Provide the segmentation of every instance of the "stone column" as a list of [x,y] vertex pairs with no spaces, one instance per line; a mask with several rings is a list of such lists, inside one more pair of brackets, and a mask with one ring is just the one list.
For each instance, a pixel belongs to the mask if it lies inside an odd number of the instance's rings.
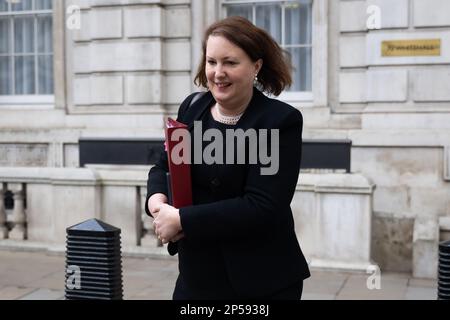
[[9,234],[9,239],[22,240],[26,240],[26,218],[24,204],[25,197],[24,190],[24,184],[20,183],[11,183],[7,185],[9,189],[13,193],[14,203],[13,214],[12,218],[13,222],[13,228]]
[[0,183],[0,239],[6,239],[8,236],[8,231],[6,225],[6,212],[4,206],[4,192],[3,185],[4,184]]
[[438,274],[439,248],[439,221],[437,217],[416,217],[414,222],[413,241],[413,262],[412,271],[414,277],[419,278],[423,278],[436,279]]
[[344,174],[330,174],[320,174],[315,185],[315,206],[316,210],[315,231],[315,254],[311,263],[311,267],[360,270],[367,271],[370,266],[374,264],[371,258],[372,200],[374,185],[369,179],[358,173]]
[[313,268],[360,270],[366,272],[370,266],[374,264],[371,258],[372,201],[374,185],[370,180],[361,174],[353,173],[342,174],[338,173],[302,173],[299,177],[299,182],[292,206],[296,223],[296,231],[305,256]]

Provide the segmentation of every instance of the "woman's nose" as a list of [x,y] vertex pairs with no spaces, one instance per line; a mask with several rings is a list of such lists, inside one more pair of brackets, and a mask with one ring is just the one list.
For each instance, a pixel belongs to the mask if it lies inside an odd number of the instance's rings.
[[225,71],[222,65],[221,64],[217,64],[215,72],[215,76],[218,77],[225,76]]

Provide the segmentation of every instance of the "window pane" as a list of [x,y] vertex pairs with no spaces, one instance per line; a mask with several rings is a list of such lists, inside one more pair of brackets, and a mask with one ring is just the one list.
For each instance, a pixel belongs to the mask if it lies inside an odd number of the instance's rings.
[[293,4],[286,5],[285,10],[285,44],[311,44],[311,35],[312,33],[311,28],[312,24],[311,19],[311,4],[306,4],[295,3]]
[[52,34],[52,17],[50,16],[39,16],[37,19],[37,36],[38,52],[41,53],[50,53],[53,51]]
[[10,53],[9,47],[10,31],[10,19],[0,18],[0,36],[1,34],[0,41],[0,54]]
[[39,90],[38,94],[53,94],[53,56],[51,55],[38,56],[38,68]]
[[52,10],[52,4],[53,0],[21,0],[13,3],[7,0],[0,0],[0,11],[4,12],[9,10],[13,13],[7,16],[0,16],[0,95],[54,94],[53,67],[53,26],[51,13],[45,13],[35,14],[32,12],[23,14],[23,11]]
[[35,94],[35,57],[15,57],[15,86],[16,90],[15,94]]
[[20,2],[18,3],[12,3],[12,11],[19,11],[32,10],[32,0],[20,0]]
[[288,91],[311,91],[312,88],[311,83],[311,47],[305,47],[303,48],[291,48],[285,49],[290,53],[293,66],[294,66],[293,79],[293,84]]
[[0,57],[0,95],[8,95],[12,94],[11,68],[10,57]]
[[23,17],[14,19],[15,47],[15,53],[30,53],[34,52],[34,17]]
[[35,0],[35,9],[38,10],[47,10],[52,9],[52,0]]
[[226,7],[227,9],[227,15],[228,17],[233,16],[239,16],[244,17],[250,21],[253,21],[252,14],[252,6],[250,5],[231,5]]
[[0,11],[7,11],[8,9],[8,4],[6,0],[0,0]]
[[280,44],[282,40],[281,37],[281,5],[256,5],[256,25],[259,27],[264,29],[269,32],[276,41]]

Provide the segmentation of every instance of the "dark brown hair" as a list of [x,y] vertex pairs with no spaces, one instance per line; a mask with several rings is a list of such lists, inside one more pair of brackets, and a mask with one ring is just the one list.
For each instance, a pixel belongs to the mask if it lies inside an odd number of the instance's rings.
[[257,27],[243,17],[233,16],[216,22],[209,26],[204,35],[203,41],[202,56],[194,82],[197,85],[207,88],[207,78],[205,73],[206,55],[206,46],[209,36],[222,36],[246,52],[246,53],[254,63],[259,59],[263,60],[262,67],[258,74],[258,81],[262,91],[278,96],[286,87],[292,84],[291,72],[292,68],[289,56],[266,31]]

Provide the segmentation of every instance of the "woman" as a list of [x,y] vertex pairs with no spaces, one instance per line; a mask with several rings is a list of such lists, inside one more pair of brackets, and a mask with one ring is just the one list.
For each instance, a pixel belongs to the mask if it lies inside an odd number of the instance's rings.
[[[226,130],[235,129],[262,131],[269,130],[274,135],[279,134],[279,140],[272,140],[272,145],[266,148],[273,151],[279,162],[278,167],[269,174],[263,174],[263,162],[252,163],[247,156],[245,163],[228,162],[208,164],[204,163],[191,165],[193,206],[175,208],[167,204],[167,154],[163,154],[160,161],[150,170],[148,181],[147,213],[154,217],[155,232],[164,243],[169,243],[169,253],[179,255],[179,274],[173,295],[173,299],[300,299],[304,279],[310,276],[308,266],[297,241],[290,203],[294,194],[300,168],[301,150],[302,116],[298,110],[280,101],[266,97],[261,91],[277,95],[287,86],[291,84],[290,65],[283,55],[283,51],[265,31],[256,27],[245,18],[231,17],[212,24],[206,31],[203,42],[203,54],[195,82],[209,90],[191,105],[194,94],[188,96],[180,107],[177,120],[187,124],[192,132],[193,121],[201,121],[202,130],[215,129],[226,135]],[[254,145],[248,143],[240,146],[248,152],[255,152]],[[203,141],[203,150],[209,144]],[[224,152],[231,152],[223,145]],[[235,147],[233,158],[238,153]]]

